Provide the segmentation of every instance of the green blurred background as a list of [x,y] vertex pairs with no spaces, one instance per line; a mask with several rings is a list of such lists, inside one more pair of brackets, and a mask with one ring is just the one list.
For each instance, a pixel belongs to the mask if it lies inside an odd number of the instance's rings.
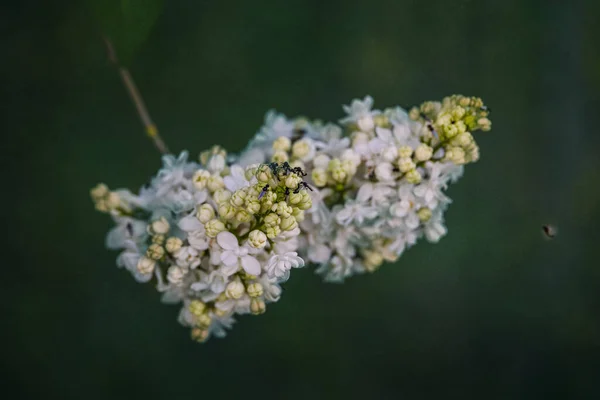
[[[336,0],[238,1],[24,1],[4,2],[0,16],[1,42],[2,150],[4,225],[2,306],[7,308],[3,322],[2,379],[13,398],[264,398],[305,399],[371,398],[596,399],[600,397],[600,264],[598,260],[600,209],[600,166],[597,116],[600,105],[600,2],[591,0],[369,1]],[[287,114],[334,120],[342,116],[341,105],[370,93],[378,107],[411,105],[455,93],[481,96],[492,109],[493,131],[477,135],[482,157],[448,193],[455,200],[446,215],[449,235],[436,245],[421,243],[373,275],[356,277],[342,285],[322,284],[310,268],[295,271],[281,300],[260,317],[243,316],[226,339],[196,345],[176,322],[177,307],[161,305],[152,285],[140,285],[115,265],[116,253],[104,249],[104,237],[112,221],[94,210],[87,191],[98,182],[136,189],[160,167],[160,157],[146,137],[117,73],[108,62],[101,34],[109,31],[133,75],[164,138],[175,152],[186,148],[194,155],[216,143],[238,152],[261,125],[265,111],[273,107]],[[553,241],[543,240],[540,227],[546,223],[557,223],[560,235]]]

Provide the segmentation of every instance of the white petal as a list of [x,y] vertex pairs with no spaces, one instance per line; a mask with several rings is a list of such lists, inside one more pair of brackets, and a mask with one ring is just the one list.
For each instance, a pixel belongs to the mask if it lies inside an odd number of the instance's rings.
[[178,224],[179,228],[187,232],[199,230],[203,229],[203,227],[202,223],[198,220],[194,214],[191,214],[181,219]]
[[238,264],[238,258],[236,254],[232,251],[230,250],[225,250],[221,255],[221,262],[226,266],[237,266]]
[[260,275],[261,269],[260,263],[253,257],[248,255],[241,258],[241,263],[243,268],[248,274],[253,275]]
[[225,231],[223,231],[218,234],[216,238],[218,243],[223,249],[228,250],[237,250],[239,247],[238,241],[235,235],[234,236],[231,232]]
[[371,183],[367,183],[362,185],[357,194],[357,198],[358,202],[366,202],[372,196],[373,192],[373,186]]

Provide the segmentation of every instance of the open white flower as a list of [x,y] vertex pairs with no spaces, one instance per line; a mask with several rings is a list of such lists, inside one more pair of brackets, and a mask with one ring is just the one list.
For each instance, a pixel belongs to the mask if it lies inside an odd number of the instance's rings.
[[219,245],[223,250],[220,256],[220,260],[224,267],[222,272],[228,276],[236,272],[240,265],[249,275],[259,275],[261,271],[261,266],[257,259],[249,254],[249,249],[245,246],[239,246],[238,239],[231,232],[225,231],[219,233],[216,238]]
[[223,178],[224,182],[226,188],[233,193],[240,189],[249,186],[249,183],[245,176],[245,171],[241,166],[235,165],[230,168],[230,175]]
[[291,268],[296,268],[303,267],[305,264],[303,259],[299,257],[297,252],[289,252],[279,255],[275,255],[270,258],[266,268],[267,273],[270,278],[276,278],[282,281],[286,281],[289,277],[290,272]]

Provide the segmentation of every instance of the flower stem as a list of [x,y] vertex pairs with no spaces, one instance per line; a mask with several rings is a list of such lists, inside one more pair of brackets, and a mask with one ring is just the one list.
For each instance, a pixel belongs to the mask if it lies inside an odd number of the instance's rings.
[[111,41],[106,37],[104,37],[109,59],[115,66],[118,70],[124,84],[136,108],[147,135],[153,142],[158,151],[163,154],[169,154],[170,152],[164,141],[162,139],[155,124],[150,117],[142,97],[141,96],[128,69],[120,65]]

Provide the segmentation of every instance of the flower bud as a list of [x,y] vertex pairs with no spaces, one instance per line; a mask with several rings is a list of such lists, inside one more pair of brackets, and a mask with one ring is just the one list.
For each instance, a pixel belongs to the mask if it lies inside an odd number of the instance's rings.
[[392,176],[393,169],[392,165],[389,163],[380,163],[376,166],[375,171],[375,175],[379,181],[389,181],[393,179],[393,174]]
[[146,275],[152,273],[154,270],[156,265],[156,261],[150,258],[143,256],[138,260],[137,266],[137,270],[142,274]]
[[421,144],[416,148],[415,153],[415,159],[419,162],[426,161],[430,159],[432,157],[433,153],[433,149],[429,146],[425,144]]
[[424,208],[420,208],[417,212],[418,218],[419,216],[420,221],[424,222],[428,221],[431,218],[432,214],[432,210],[427,207],[422,207]]
[[183,243],[181,239],[177,237],[169,237],[166,242],[165,246],[166,250],[170,253],[173,253],[177,251],[181,248],[182,244]]
[[383,257],[380,252],[374,251],[365,251],[363,254],[363,264],[365,268],[368,272],[374,272],[380,267],[383,262]]
[[273,154],[272,159],[273,162],[282,163],[289,160],[288,153],[284,151],[277,151]]
[[227,297],[231,299],[237,299],[241,298],[245,291],[245,289],[243,283],[238,280],[236,280],[231,282],[227,285],[226,290],[225,292]]
[[262,299],[256,298],[252,298],[251,300],[250,307],[251,313],[255,315],[263,314],[266,310],[266,306],[264,301]]
[[272,146],[273,150],[286,152],[290,150],[291,146],[291,140],[288,138],[284,136],[280,136],[274,141]]
[[408,158],[412,156],[413,151],[412,147],[408,146],[402,146],[398,148],[398,157],[401,158]]
[[206,170],[200,169],[195,172],[192,178],[192,180],[194,187],[198,190],[200,190],[204,189],[207,185],[208,181],[211,176],[210,172]]
[[217,175],[213,175],[208,179],[207,184],[207,188],[212,192],[214,192],[225,187],[225,185],[222,177]]
[[285,184],[287,188],[292,189],[296,189],[302,180],[303,179],[299,176],[295,174],[289,174],[285,180]]
[[265,233],[259,230],[254,230],[249,233],[249,237],[248,239],[249,243],[252,247],[260,249],[260,248],[264,248],[267,242],[267,237]]
[[195,327],[191,329],[191,339],[197,342],[203,342],[208,338],[209,334],[209,333],[208,329],[202,329],[198,327]]
[[169,232],[170,226],[169,222],[167,221],[165,217],[160,217],[160,219],[153,221],[151,225],[152,232],[155,234],[165,234]]
[[212,317],[208,314],[204,313],[196,317],[196,322],[199,328],[207,328],[211,325],[212,321]]
[[146,253],[148,257],[155,260],[159,260],[164,256],[165,252],[164,248],[161,245],[157,244],[153,244],[151,245],[150,245]]
[[283,231],[289,231],[295,229],[298,225],[298,224],[296,220],[293,216],[290,216],[286,218],[283,218],[281,222],[280,227]]
[[323,169],[319,168],[315,168],[312,172],[311,176],[314,184],[318,187],[322,187],[326,186],[327,182],[327,172]]
[[[264,219],[264,225],[270,227],[279,226],[281,222],[281,218],[275,213],[269,213]],[[275,207],[275,206],[276,205],[272,206]]]
[[281,228],[278,226],[270,226],[266,228],[266,234],[269,239],[275,239],[281,232]]
[[212,238],[216,237],[219,233],[226,230],[226,228],[223,222],[218,219],[212,219],[205,224],[206,236]]
[[307,160],[313,151],[312,143],[305,139],[303,139],[295,142],[292,148],[292,155],[296,158],[304,160]]
[[258,297],[263,295],[263,285],[257,282],[255,282],[250,284],[247,287],[247,292],[250,297]]
[[159,244],[157,245],[161,245],[163,244],[165,240],[165,236],[163,235],[156,235],[152,236],[152,243]]
[[416,166],[412,159],[408,157],[404,158],[400,158],[398,161],[398,166],[399,170],[403,173],[406,173],[414,169]]
[[219,216],[226,220],[229,220],[234,218],[236,214],[236,210],[235,207],[228,203],[221,203],[218,210],[219,214]]
[[173,265],[168,268],[167,275],[167,277],[168,281],[176,285],[180,284],[182,281],[184,276],[184,272],[182,268],[178,266],[174,265]]
[[106,202],[106,206],[110,209],[115,209],[120,206],[121,202],[121,199],[118,193],[114,192],[110,192],[106,198],[105,200]]
[[100,182],[97,186],[92,189],[91,188],[90,194],[91,196],[94,200],[99,199],[106,197],[109,193],[109,189],[106,184]]
[[405,177],[408,183],[415,184],[420,183],[422,178],[420,173],[415,169],[412,170],[406,173]]
[[268,165],[263,165],[258,168],[256,175],[258,181],[261,185],[264,184],[268,183],[273,177],[272,172],[269,167]]
[[246,192],[243,190],[238,190],[234,193],[233,193],[229,201],[232,205],[236,207],[240,207],[244,205],[246,196],[247,196]]
[[251,221],[252,219],[252,215],[245,210],[240,210],[235,214],[235,218],[238,222],[242,223],[246,223]]
[[271,209],[273,212],[277,213],[277,215],[283,218],[286,218],[290,216],[293,211],[292,207],[288,205],[285,201],[280,201],[272,206]]
[[215,211],[213,207],[209,204],[206,203],[201,205],[198,209],[196,216],[200,222],[204,224],[215,217]]
[[325,154],[320,154],[315,157],[313,161],[313,165],[316,170],[318,168],[323,169],[327,169],[330,160],[331,160],[329,156]]
[[189,311],[193,316],[197,318],[203,314],[206,308],[206,304],[199,300],[194,299],[196,300],[191,300],[188,306]]
[[224,189],[221,189],[214,192],[213,197],[218,206],[219,205],[230,200],[233,194],[229,191]]
[[251,214],[254,215],[259,213],[261,208],[261,204],[257,201],[249,201],[246,207],[246,211]]

